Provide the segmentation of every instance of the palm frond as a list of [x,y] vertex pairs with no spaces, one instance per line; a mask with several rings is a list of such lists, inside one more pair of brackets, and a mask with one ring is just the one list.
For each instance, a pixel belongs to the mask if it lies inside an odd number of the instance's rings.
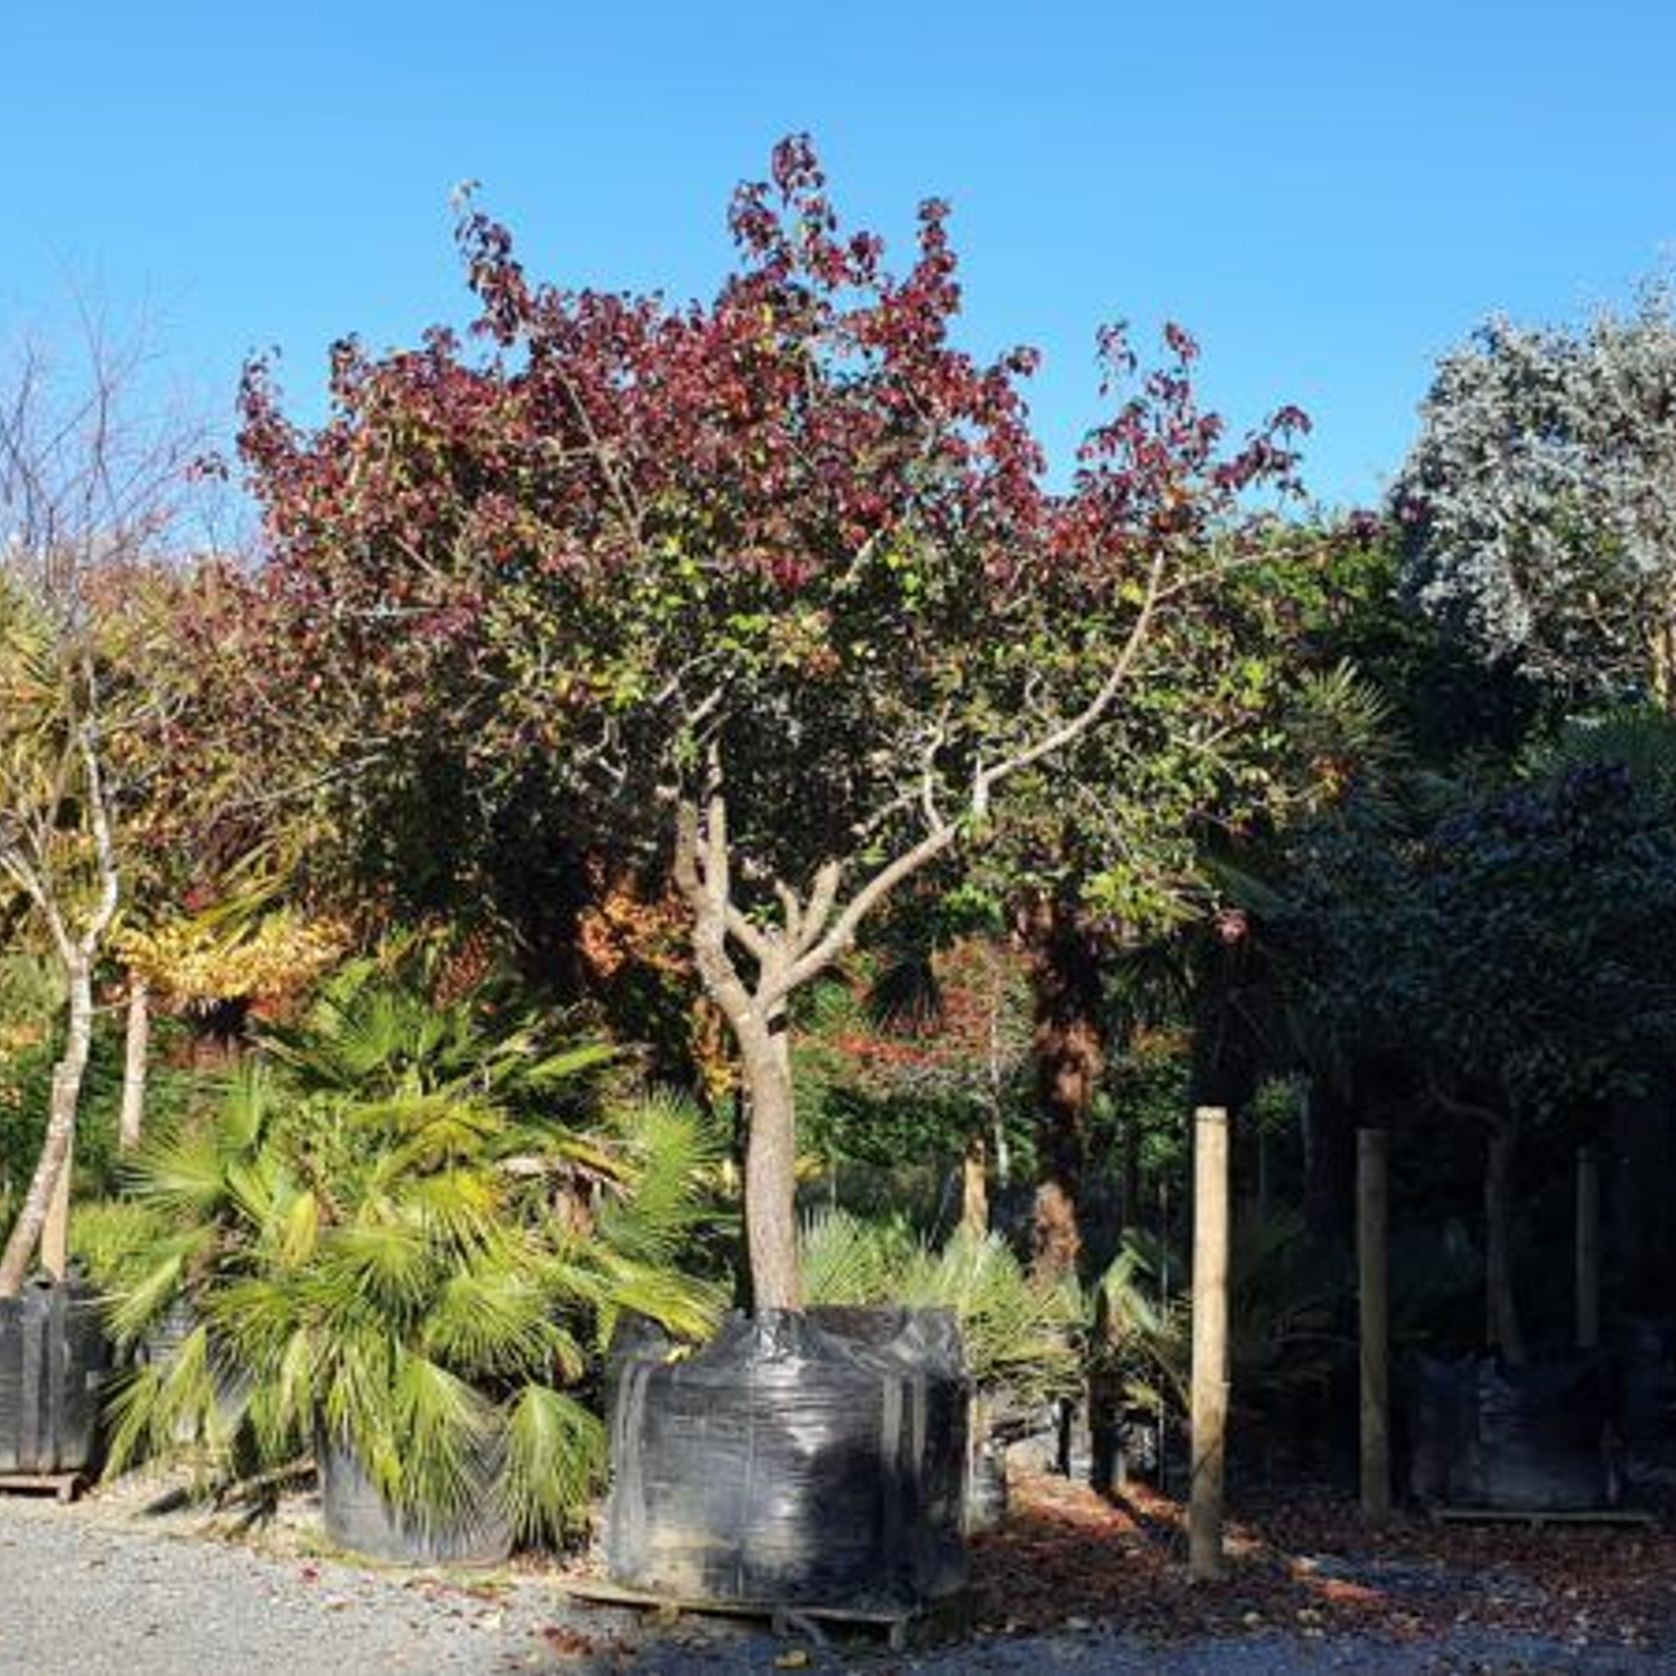
[[799,1256],[804,1294],[810,1304],[863,1305],[879,1303],[888,1299],[915,1253],[915,1241],[900,1224],[870,1222],[839,1208],[822,1208],[804,1217],[799,1230]]
[[[398,1472],[385,1491],[394,1504],[423,1521],[429,1517],[446,1524],[468,1512],[478,1500],[483,1486],[485,1459],[495,1428],[494,1409],[474,1386],[434,1360],[410,1351],[398,1355],[390,1395],[389,1430],[401,1440]],[[374,1437],[383,1437],[383,1424],[373,1428]],[[354,1430],[346,1435],[358,1443]]]
[[625,1191],[606,1197],[597,1216],[597,1234],[615,1250],[648,1263],[668,1263],[713,1214],[706,1181],[724,1151],[719,1133],[691,1100],[670,1090],[659,1090],[616,1112],[613,1120],[629,1164],[630,1183]]
[[549,1535],[561,1537],[582,1521],[590,1495],[602,1475],[605,1462],[605,1430],[598,1417],[565,1393],[533,1383],[520,1390],[510,1405],[504,1423],[504,1460],[498,1489],[500,1501],[516,1533],[528,1541]]

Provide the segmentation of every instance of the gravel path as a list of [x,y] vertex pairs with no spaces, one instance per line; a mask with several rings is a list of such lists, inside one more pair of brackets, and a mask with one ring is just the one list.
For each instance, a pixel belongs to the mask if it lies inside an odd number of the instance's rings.
[[[700,1676],[781,1670],[789,1647],[758,1632],[687,1619],[661,1627],[633,1614],[566,1608],[551,1584],[528,1577],[490,1589],[355,1567],[208,1539],[188,1520],[141,1521],[93,1503],[72,1509],[0,1496],[0,1676],[464,1676],[508,1676],[512,1672]],[[1357,1638],[1315,1641],[1260,1635],[1155,1649],[1092,1630],[1048,1636],[993,1638],[906,1659],[863,1649],[851,1661],[864,1671],[1036,1676],[1063,1670],[1089,1676],[1285,1676],[1354,1671],[1359,1676],[1417,1676],[1431,1672],[1673,1676],[1676,1647],[1667,1652],[1576,1651],[1551,1643],[1477,1634],[1426,1647],[1399,1647]],[[802,1668],[833,1671],[847,1662],[831,1649],[817,1649]]]

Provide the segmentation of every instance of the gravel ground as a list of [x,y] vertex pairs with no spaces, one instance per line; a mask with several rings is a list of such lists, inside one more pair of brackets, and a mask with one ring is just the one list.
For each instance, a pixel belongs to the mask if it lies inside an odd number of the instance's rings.
[[208,1536],[197,1518],[143,1519],[96,1501],[73,1508],[0,1496],[0,1676],[379,1676],[383,1673],[496,1676],[518,1671],[601,1676],[623,1672],[700,1676],[794,1668],[831,1671],[847,1663],[880,1676],[909,1671],[1029,1676],[1067,1670],[1097,1676],[1307,1676],[1313,1672],[1355,1672],[1359,1676],[1415,1676],[1427,1672],[1674,1676],[1676,1652],[1583,1650],[1511,1635],[1459,1634],[1440,1644],[1401,1646],[1358,1637],[1312,1640],[1262,1634],[1149,1648],[1102,1630],[984,1639],[908,1659],[865,1647],[846,1656],[828,1647],[807,1652],[722,1621],[683,1619],[671,1626],[607,1609],[574,1609],[540,1576],[445,1580],[347,1565],[297,1551],[273,1551]]

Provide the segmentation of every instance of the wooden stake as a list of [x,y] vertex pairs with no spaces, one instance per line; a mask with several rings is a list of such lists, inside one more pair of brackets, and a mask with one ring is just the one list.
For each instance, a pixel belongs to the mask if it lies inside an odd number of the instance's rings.
[[1195,1112],[1195,1185],[1192,1293],[1191,1466],[1189,1519],[1190,1575],[1194,1580],[1212,1580],[1222,1575],[1226,1428],[1229,1396],[1228,1329],[1229,1184],[1227,1111],[1218,1107],[1200,1107]]
[[1388,1181],[1388,1143],[1385,1131],[1364,1127],[1358,1131],[1357,1243],[1359,1288],[1360,1384],[1360,1470],[1361,1508],[1364,1519],[1377,1523],[1388,1518],[1392,1507],[1389,1432]]
[[1515,1215],[1515,1159],[1518,1131],[1506,1120],[1495,1122],[1489,1134],[1485,1192],[1486,1245],[1486,1337],[1488,1348],[1513,1366],[1522,1366],[1526,1359],[1513,1278],[1513,1226]]
[[1600,1341],[1600,1181],[1598,1159],[1593,1147],[1583,1146],[1576,1153],[1576,1230],[1575,1281],[1576,1341],[1578,1349],[1596,1349]]

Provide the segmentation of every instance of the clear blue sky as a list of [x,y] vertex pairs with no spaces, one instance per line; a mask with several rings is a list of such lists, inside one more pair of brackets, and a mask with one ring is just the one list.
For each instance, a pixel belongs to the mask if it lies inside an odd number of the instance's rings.
[[298,409],[317,414],[325,344],[351,329],[381,348],[464,311],[449,239],[449,188],[472,177],[544,278],[691,294],[710,290],[726,261],[723,213],[733,183],[761,170],[777,135],[808,128],[826,156],[841,210],[901,237],[922,195],[952,199],[975,349],[1032,341],[1048,352],[1034,405],[1060,458],[1094,412],[1091,337],[1099,320],[1180,318],[1205,343],[1208,392],[1240,424],[1293,400],[1316,418],[1309,481],[1327,502],[1366,503],[1401,462],[1433,358],[1491,310],[1555,320],[1617,298],[1676,246],[1676,7],[1667,1],[1273,0],[778,4],[720,0],[572,4],[564,0],[218,0],[0,0],[0,334],[57,317],[72,285],[119,313],[148,308],[185,375],[224,408],[243,355],[277,344]]

